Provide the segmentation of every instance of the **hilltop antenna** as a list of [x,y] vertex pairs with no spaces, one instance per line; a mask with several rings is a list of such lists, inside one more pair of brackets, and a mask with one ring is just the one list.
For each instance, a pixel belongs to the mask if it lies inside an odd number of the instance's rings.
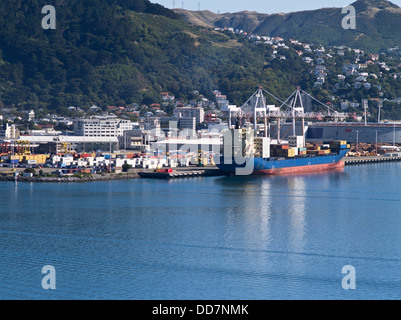
[[173,0],[173,9],[175,9],[175,2],[176,4],[175,0]]
[[200,11],[200,1],[198,4],[198,11]]

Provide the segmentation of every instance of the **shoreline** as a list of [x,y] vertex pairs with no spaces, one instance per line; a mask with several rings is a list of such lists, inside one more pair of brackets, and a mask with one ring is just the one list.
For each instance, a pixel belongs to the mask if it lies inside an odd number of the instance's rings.
[[[99,174],[94,174],[90,176],[83,176],[82,178],[71,176],[57,176],[51,177],[41,176],[25,177],[20,173],[17,179],[17,182],[44,183],[84,183],[102,181],[127,180],[132,179],[142,179],[147,177],[140,177],[143,172],[145,175],[154,174],[154,170],[144,169],[139,170],[133,170],[126,173],[107,173],[103,175]],[[179,169],[175,169],[179,176],[191,176],[190,171],[194,172],[199,171],[199,176],[214,176],[220,170],[216,167],[212,166],[209,166],[201,169],[193,167],[185,167]],[[0,169],[0,182],[4,181],[13,182],[15,181],[15,177],[13,175],[5,174],[2,175]]]
[[[82,178],[71,176],[62,176],[50,177],[42,176],[26,177],[22,175],[18,175],[17,182],[44,183],[83,183],[103,181],[108,181],[150,178],[151,179],[170,179],[177,178],[210,176],[223,175],[217,167],[213,166],[208,166],[201,169],[202,168],[189,167],[177,169],[175,173],[157,173],[153,170],[143,170],[133,171],[126,173],[107,173],[103,175],[99,174],[95,174],[90,176],[83,176]],[[401,157],[393,157],[374,156],[370,157],[353,157],[345,158],[344,161],[346,166],[362,164],[370,164],[386,162],[397,162],[401,161]],[[4,181],[13,182],[15,181],[15,177],[11,175],[6,175],[2,174],[0,169],[0,182]]]
[[[95,176],[85,177],[81,178],[68,176],[69,177],[40,177],[38,176],[34,177],[30,177],[18,176],[17,182],[24,182],[55,183],[64,183],[68,182],[73,183],[81,183],[103,181],[125,180],[132,179],[137,179],[141,177],[136,173],[130,173],[128,174],[111,174]],[[8,176],[0,176],[0,181],[8,181],[15,182],[15,177],[6,175]]]

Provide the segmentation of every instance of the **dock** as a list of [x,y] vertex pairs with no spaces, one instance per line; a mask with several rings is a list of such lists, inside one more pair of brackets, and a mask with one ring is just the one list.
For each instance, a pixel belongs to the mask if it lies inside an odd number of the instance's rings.
[[[210,166],[202,169],[200,168],[195,168],[193,167],[176,169],[171,172],[156,172],[156,170],[146,170],[137,172],[141,178],[156,179],[163,179],[167,180],[171,179],[190,178],[201,177],[218,176],[222,176],[227,175],[216,167]],[[401,162],[401,157],[377,156],[364,156],[362,157],[347,157],[343,160],[346,166],[359,165],[379,163],[394,162]]]
[[200,177],[219,176],[226,175],[221,170],[217,168],[198,169],[188,170],[183,169],[173,170],[173,172],[163,172],[147,171],[137,172],[141,178],[156,179],[168,179],[189,178]]
[[396,157],[376,156],[366,156],[362,157],[349,157],[344,159],[345,165],[348,166],[354,165],[371,164],[375,163],[394,162],[399,162],[401,161],[401,157]]

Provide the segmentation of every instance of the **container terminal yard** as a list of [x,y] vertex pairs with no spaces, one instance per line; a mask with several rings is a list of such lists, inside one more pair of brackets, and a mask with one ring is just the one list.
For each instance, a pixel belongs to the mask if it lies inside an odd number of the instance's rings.
[[[177,141],[171,140],[166,140],[159,144],[155,144],[156,148],[144,153],[136,153],[125,150],[110,152],[99,151],[93,152],[77,152],[73,150],[71,143],[63,142],[57,144],[57,153],[35,153],[34,151],[39,149],[39,145],[26,140],[20,140],[0,143],[1,152],[0,157],[0,173],[4,180],[18,175],[21,182],[23,176],[27,178],[37,176],[50,178],[69,177],[86,177],[91,176],[96,177],[113,176],[130,173],[132,178],[151,178],[166,179],[221,175],[225,174],[215,166],[214,156],[221,151],[220,139],[203,141],[199,140],[192,140],[193,146],[189,140],[182,140],[181,145],[187,144],[190,148],[185,152],[179,151],[163,152],[157,148],[161,145],[168,150],[169,141],[177,147]],[[348,143],[349,152],[344,160],[345,165],[369,164],[392,161],[401,161],[401,148],[399,143],[384,143],[380,142],[368,143],[359,141]],[[321,142],[312,142],[307,138],[306,147],[302,154],[310,154],[320,149]],[[286,144],[287,140],[282,140],[281,144]]]
[[[51,130],[41,134],[37,134],[13,136],[16,129],[7,125],[3,131],[6,138],[0,141],[0,172],[4,176],[70,176],[119,174],[130,172],[142,177],[190,177],[220,174],[214,162],[224,149],[224,133],[233,130],[240,124],[246,128],[253,128],[255,143],[250,143],[254,149],[251,153],[267,159],[276,153],[275,147],[289,146],[285,158],[331,154],[330,141],[344,141],[348,153],[344,159],[345,165],[391,161],[398,161],[401,157],[401,124],[384,122],[378,119],[378,123],[368,123],[365,115],[365,123],[331,122],[339,114],[328,108],[326,114],[319,114],[319,119],[324,118],[327,122],[307,122],[317,115],[304,112],[301,94],[307,94],[299,88],[287,99],[290,103],[283,102],[281,107],[267,105],[264,93],[272,95],[260,86],[252,97],[240,108],[233,106],[227,109],[228,123],[219,122],[217,131],[210,129],[217,124],[210,123],[211,127],[199,131],[195,131],[195,124],[203,121],[202,107],[185,107],[177,110],[178,120],[175,124],[184,125],[183,136],[178,134],[177,127],[170,127],[168,132],[162,129],[158,118],[148,119],[136,128],[129,121],[108,115],[74,120],[74,135],[62,135]],[[190,129],[185,129],[187,123],[180,118],[183,111],[190,112]],[[291,142],[295,137],[297,142],[295,149],[291,146]],[[280,108],[287,105],[285,112]],[[7,132],[12,137],[7,138]]]
[[0,173],[4,176],[13,176],[32,177],[40,172],[40,175],[44,177],[64,177],[73,176],[75,177],[91,175],[98,176],[122,174],[123,172],[132,173],[132,177],[139,177],[141,173],[149,173],[166,174],[172,177],[188,177],[212,175],[219,174],[214,166],[212,153],[200,150],[197,152],[161,152],[157,150],[150,153],[130,153],[123,151],[111,153],[105,152],[78,153],[71,149],[71,144],[63,142],[57,154],[34,154],[31,150],[38,146],[32,146],[29,141],[17,141],[14,143],[5,142],[1,144],[2,152],[0,158]]
[[[121,174],[123,172],[131,172],[133,177],[166,179],[224,175],[215,165],[213,152],[200,150],[196,152],[178,152],[166,153],[154,151],[153,153],[141,154],[129,153],[125,151],[110,153],[106,152],[78,153],[71,150],[71,145],[67,143],[62,144],[58,154],[36,154],[31,152],[34,147],[27,141],[17,141],[13,144],[8,142],[1,144],[0,171],[2,176],[14,177],[18,171],[19,177],[32,177],[39,174],[44,177],[63,177],[85,175],[101,176]],[[349,145],[350,151],[345,160],[345,165],[351,165],[393,161],[401,161],[401,153],[396,149],[392,150],[387,148],[382,144],[353,143]],[[316,143],[307,143],[308,150],[316,150]]]

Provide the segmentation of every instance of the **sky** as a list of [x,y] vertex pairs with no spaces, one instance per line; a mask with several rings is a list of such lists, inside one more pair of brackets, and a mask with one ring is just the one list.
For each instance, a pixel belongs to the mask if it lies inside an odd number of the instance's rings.
[[[256,11],[262,13],[269,13],[267,14],[283,12],[285,13],[297,11],[310,10],[326,7],[334,7],[341,8],[356,1],[354,0],[307,0],[303,1],[289,0],[150,0],[151,2],[160,4],[171,9],[173,8],[173,1],[175,4],[175,8],[182,8],[189,10],[197,10],[200,3],[200,10],[208,10],[216,13],[235,12],[247,10],[248,11]],[[401,7],[401,0],[393,0],[392,2]]]

